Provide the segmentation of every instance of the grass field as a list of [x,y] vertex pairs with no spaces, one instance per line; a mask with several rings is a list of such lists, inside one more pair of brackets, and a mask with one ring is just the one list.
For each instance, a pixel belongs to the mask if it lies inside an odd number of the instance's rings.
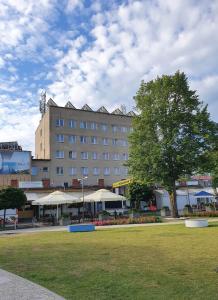
[[88,233],[79,233],[55,232],[13,235],[0,238],[0,267],[29,279],[44,286],[68,299],[91,299],[95,300],[112,299],[165,299],[169,300],[174,299],[218,299],[218,222],[207,228],[197,229],[188,229],[181,225],[113,229],[109,229]]

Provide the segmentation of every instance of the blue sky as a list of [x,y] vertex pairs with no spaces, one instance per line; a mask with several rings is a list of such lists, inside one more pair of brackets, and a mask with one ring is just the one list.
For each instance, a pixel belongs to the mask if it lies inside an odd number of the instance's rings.
[[142,79],[150,80],[161,74],[172,74],[179,69],[187,74],[191,88],[196,89],[201,100],[207,103],[212,119],[217,121],[218,103],[217,99],[218,91],[218,36],[217,32],[218,24],[218,1],[195,0],[156,0],[133,1],[103,0],[99,1],[67,0],[0,0],[0,141],[18,140],[25,150],[34,150],[34,133],[40,118],[38,103],[41,90],[45,88],[48,98],[52,97],[57,104],[64,105],[69,100],[78,108],[82,107],[87,102],[94,110],[103,105],[110,111],[124,103],[129,111],[134,105],[133,99]]

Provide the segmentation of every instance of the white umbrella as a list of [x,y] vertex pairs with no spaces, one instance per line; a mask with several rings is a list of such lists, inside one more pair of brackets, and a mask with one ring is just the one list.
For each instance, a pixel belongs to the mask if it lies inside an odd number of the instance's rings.
[[68,204],[82,202],[79,200],[80,199],[76,197],[60,191],[55,191],[46,196],[32,202],[32,205],[57,205],[57,221],[58,219],[58,205],[64,204]]
[[110,201],[125,201],[126,199],[125,197],[111,192],[109,190],[103,189],[101,189],[97,191],[85,196],[84,198],[84,202],[93,202]]

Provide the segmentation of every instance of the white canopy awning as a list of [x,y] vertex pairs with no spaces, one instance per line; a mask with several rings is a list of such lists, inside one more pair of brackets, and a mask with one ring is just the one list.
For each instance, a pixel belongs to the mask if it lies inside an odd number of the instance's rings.
[[40,198],[39,199],[32,202],[32,205],[51,205],[68,204],[81,202],[79,198],[68,194],[60,191],[55,191],[44,197]]
[[[111,192],[109,190],[103,189],[101,189],[97,191],[85,196],[84,198],[84,202],[90,202],[113,201],[125,201],[126,199],[125,197]],[[82,198],[81,199],[82,201]]]

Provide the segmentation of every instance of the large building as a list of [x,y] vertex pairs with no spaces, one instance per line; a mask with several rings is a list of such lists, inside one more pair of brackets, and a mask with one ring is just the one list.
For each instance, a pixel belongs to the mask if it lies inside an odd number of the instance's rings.
[[59,107],[51,98],[46,105],[46,109],[42,110],[42,117],[35,134],[35,158],[32,162],[32,181],[43,180],[45,185],[56,186],[76,187],[80,185],[78,179],[86,176],[85,185],[90,186],[112,186],[113,182],[127,178],[127,168],[125,164],[128,158],[128,136],[132,129],[131,124],[134,112],[125,113],[124,110],[117,109],[110,113],[104,107],[100,107],[97,111],[93,111],[87,104],[80,109],[76,109],[69,101],[65,107]]

